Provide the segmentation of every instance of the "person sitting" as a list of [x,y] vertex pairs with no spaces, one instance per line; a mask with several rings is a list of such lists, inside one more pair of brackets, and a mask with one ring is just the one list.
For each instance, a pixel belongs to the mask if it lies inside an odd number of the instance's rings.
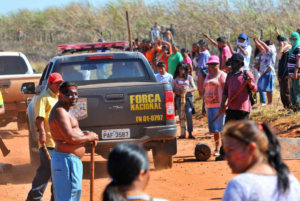
[[258,124],[253,121],[247,120],[242,120],[238,121],[233,121],[226,124],[223,130],[224,139],[225,159],[234,174],[240,174],[232,179],[227,186],[223,197],[223,201],[230,201],[237,200],[248,201],[252,200],[259,201],[272,201],[270,200],[285,201],[300,200],[300,186],[299,182],[294,175],[290,173],[289,169],[281,157],[281,148],[275,134],[273,132],[267,124]]
[[130,78],[135,77],[134,74],[134,73],[132,69],[127,67],[127,65],[125,68],[125,63],[123,62],[114,62],[113,65],[112,70],[112,74],[107,78],[109,79],[126,78]]
[[70,65],[71,66],[66,66],[62,68],[62,72],[61,73],[62,75],[64,80],[67,81],[82,81],[83,79],[84,78],[82,73],[77,71],[74,66]]
[[112,181],[106,187],[103,194],[103,201],[139,200],[140,201],[167,201],[163,199],[152,198],[144,192],[149,182],[150,176],[150,171],[149,164],[150,164],[147,153],[140,147],[138,145],[126,143],[118,145],[112,149],[112,151],[109,155],[107,166],[108,173]]

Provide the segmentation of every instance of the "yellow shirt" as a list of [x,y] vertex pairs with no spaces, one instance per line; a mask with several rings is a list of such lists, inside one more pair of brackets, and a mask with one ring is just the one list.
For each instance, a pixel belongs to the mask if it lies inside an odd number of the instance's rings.
[[[48,121],[50,113],[55,104],[58,102],[58,95],[57,95],[49,89],[46,91],[37,98],[36,105],[35,118],[40,117],[44,118],[44,126],[46,134],[46,140],[45,145],[48,147],[55,148],[55,144],[52,138],[50,131],[50,127]],[[39,144],[39,148],[41,148],[40,142]]]
[[2,93],[0,91],[0,106],[4,106],[3,97],[2,98]]

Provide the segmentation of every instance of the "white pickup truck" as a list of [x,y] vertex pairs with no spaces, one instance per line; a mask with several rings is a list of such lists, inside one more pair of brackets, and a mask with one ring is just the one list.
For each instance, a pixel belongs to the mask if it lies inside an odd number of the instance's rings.
[[0,127],[4,127],[9,123],[13,121],[17,121],[19,131],[20,130],[27,129],[27,121],[28,123],[26,112],[27,108],[26,104],[28,100],[34,96],[34,94],[24,94],[19,91],[23,83],[28,82],[34,82],[37,86],[41,77],[41,73],[37,73],[32,68],[28,60],[24,54],[17,52],[0,52],[0,90],[2,94],[4,103],[5,110],[5,114],[0,116]]

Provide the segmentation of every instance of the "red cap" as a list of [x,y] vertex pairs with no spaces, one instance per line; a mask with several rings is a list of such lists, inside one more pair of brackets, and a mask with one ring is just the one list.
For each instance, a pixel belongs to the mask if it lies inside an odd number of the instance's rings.
[[64,81],[61,75],[62,74],[57,73],[53,73],[49,76],[48,81],[49,84],[51,82],[54,83],[61,81]]

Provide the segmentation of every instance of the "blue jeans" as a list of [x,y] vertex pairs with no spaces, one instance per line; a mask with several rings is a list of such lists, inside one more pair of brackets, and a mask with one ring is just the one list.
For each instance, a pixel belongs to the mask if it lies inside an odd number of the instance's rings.
[[55,151],[52,158],[51,163],[52,175],[52,179],[54,191],[55,201],[80,201],[81,197],[82,188],[83,168],[82,162],[81,162],[80,158],[74,155]]
[[259,92],[260,99],[260,103],[266,104],[267,103],[266,98],[266,93],[264,92]]
[[[186,101],[186,104],[185,109],[186,117],[187,127],[188,132],[193,132],[193,127],[192,112],[192,108],[190,103],[187,99]],[[178,111],[179,117],[179,119],[181,119],[180,114],[181,116],[180,107],[181,109],[180,102],[180,98],[177,98],[176,101],[176,106]]]
[[[43,148],[40,148],[39,151],[40,163],[41,163],[37,170],[36,175],[32,183],[32,188],[29,193],[27,199],[29,201],[39,201],[42,199],[43,195],[44,192],[50,179],[51,179],[51,165]],[[51,187],[51,201],[54,201],[53,186],[52,184]],[[50,156],[52,156],[54,151],[54,148],[48,148],[48,153],[49,151]]]

